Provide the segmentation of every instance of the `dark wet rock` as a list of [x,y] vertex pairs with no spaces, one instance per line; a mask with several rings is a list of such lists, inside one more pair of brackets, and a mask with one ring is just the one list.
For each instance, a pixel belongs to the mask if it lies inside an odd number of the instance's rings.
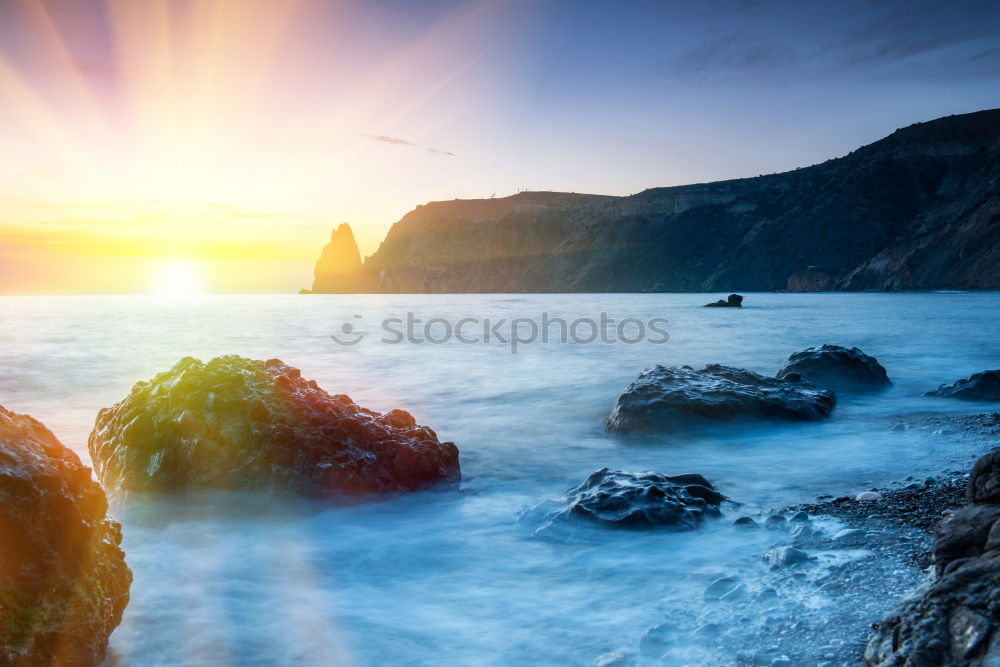
[[752,517],[746,516],[741,516],[734,521],[733,525],[737,527],[744,528],[757,528],[759,527],[756,521]]
[[953,562],[964,559],[980,557],[986,551],[1000,546],[996,539],[1000,532],[1000,505],[984,504],[970,504],[946,516],[937,526],[933,548],[933,559],[936,567],[940,573]]
[[794,523],[807,522],[810,520],[809,513],[802,511],[798,511],[788,520]]
[[970,475],[967,490],[967,496],[970,502],[977,503],[987,503],[1000,504],[1000,450],[996,450],[981,457],[974,466]]
[[0,407],[0,664],[20,666],[99,665],[103,660],[109,636],[119,623],[128,601],[132,576],[119,546],[121,539],[120,525],[106,517],[107,498],[75,453],[63,446],[47,428],[29,416],[14,414]]
[[956,381],[951,383],[940,385],[937,389],[926,392],[924,396],[954,398],[979,401],[1000,401],[1000,370],[987,370]]
[[744,298],[742,295],[734,294],[730,294],[726,300],[719,299],[718,301],[706,304],[705,307],[742,307],[742,303]]
[[108,488],[120,494],[135,491],[171,491],[183,488],[285,490],[332,499],[357,499],[384,493],[413,491],[441,483],[458,483],[460,476],[458,449],[452,442],[440,442],[432,429],[416,424],[412,416],[400,409],[381,414],[355,404],[347,395],[330,395],[314,382],[303,379],[299,371],[274,358],[265,362],[229,355],[205,363],[185,357],[169,371],[134,386],[129,396],[110,408],[100,411],[88,444],[98,477]]
[[742,419],[816,420],[829,416],[837,400],[832,392],[818,389],[805,382],[766,377],[748,370],[713,364],[698,370],[682,367],[653,366],[642,372],[616,400],[607,422],[610,431],[669,431],[693,422],[712,422]]
[[574,516],[585,518],[607,526],[622,528],[641,528],[664,527],[681,530],[694,528],[701,524],[706,516],[720,516],[719,506],[726,498],[714,488],[708,480],[697,474],[669,476],[654,472],[631,473],[604,469],[593,472],[583,483],[564,494],[565,507],[557,512],[553,520]]
[[[976,667],[1000,663],[1000,633],[995,631],[1000,623],[1000,505],[980,502],[969,505],[945,517],[936,528],[933,550],[936,578],[920,596],[905,600],[879,625],[865,652],[865,665],[872,667],[951,665]],[[976,498],[976,491],[970,476],[969,493]],[[982,458],[994,459],[995,452]],[[987,469],[993,464],[987,463],[982,466]]]
[[885,369],[876,358],[866,354],[856,347],[850,349],[836,345],[825,344],[818,347],[813,347],[794,353],[787,358],[775,376],[782,379],[791,373],[798,373],[800,377],[817,386],[840,392],[851,392],[877,390],[891,385]]
[[767,517],[764,523],[765,527],[772,529],[779,529],[787,527],[787,520],[784,516],[775,514]]

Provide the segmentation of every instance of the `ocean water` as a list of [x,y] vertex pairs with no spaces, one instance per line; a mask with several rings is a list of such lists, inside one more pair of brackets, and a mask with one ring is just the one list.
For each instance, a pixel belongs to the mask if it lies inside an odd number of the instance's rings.
[[[460,447],[464,480],[459,491],[419,493],[349,508],[285,505],[259,498],[201,494],[112,504],[135,580],[123,622],[112,637],[108,664],[141,665],[565,665],[621,658],[623,664],[743,664],[754,651],[811,642],[816,659],[850,662],[852,632],[891,608],[895,600],[859,579],[849,601],[832,597],[810,582],[830,567],[877,557],[861,548],[818,553],[809,577],[777,577],[760,558],[782,538],[770,532],[733,530],[730,519],[798,503],[967,466],[982,443],[945,433],[890,429],[896,423],[935,415],[983,412],[997,406],[921,397],[923,390],[1000,364],[1000,293],[903,294],[748,294],[743,309],[701,309],[711,295],[448,295],[214,296],[169,300],[134,297],[0,297],[0,405],[42,420],[86,461],[86,441],[97,411],[126,396],[132,384],[170,367],[181,357],[235,353],[258,358],[280,357],[326,388],[379,411],[402,407]],[[787,354],[822,342],[861,347],[885,365],[895,385],[877,395],[841,396],[832,419],[808,424],[746,423],[705,431],[642,438],[611,435],[602,428],[613,401],[632,378],[652,363],[701,365],[715,361],[773,375]],[[598,468],[702,473],[742,506],[725,508],[725,518],[690,533],[617,531],[583,525],[556,534],[536,535],[537,516],[528,509],[553,499]],[[389,343],[381,322],[410,312],[422,320],[541,318],[666,318],[667,343],[522,343],[514,354],[509,343]],[[723,574],[741,576],[751,595],[726,606],[703,601],[704,587]],[[887,562],[872,571],[899,595],[919,581],[920,573],[903,563]],[[774,588],[779,600],[764,602],[757,593]],[[430,333],[443,337],[440,321]]]

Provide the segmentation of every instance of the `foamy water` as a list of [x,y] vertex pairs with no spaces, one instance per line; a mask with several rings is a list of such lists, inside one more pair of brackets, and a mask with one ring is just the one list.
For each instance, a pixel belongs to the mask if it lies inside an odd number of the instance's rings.
[[[168,302],[129,297],[13,297],[0,299],[0,404],[40,419],[87,461],[86,438],[98,410],[124,397],[134,382],[148,378],[188,355],[206,359],[224,353],[285,360],[327,389],[379,411],[402,407],[461,448],[462,491],[421,493],[353,508],[280,507],[257,498],[198,495],[114,507],[124,527],[124,547],[135,578],[125,619],[112,638],[110,663],[154,665],[303,664],[587,664],[610,652],[643,662],[723,664],[740,660],[736,646],[760,650],[761,620],[773,616],[803,642],[815,642],[817,626],[829,625],[815,655],[836,652],[845,625],[874,621],[894,603],[874,591],[847,608],[807,581],[769,573],[759,557],[780,538],[767,531],[736,531],[724,519],[689,533],[613,531],[584,527],[567,536],[538,538],[526,509],[557,496],[598,468],[702,473],[744,507],[726,509],[727,518],[812,499],[820,493],[844,493],[966,465],[977,443],[912,431],[890,432],[892,424],[925,416],[981,412],[996,406],[921,397],[938,384],[998,365],[999,293],[957,294],[748,294],[743,309],[702,309],[718,295],[530,295],[232,296]],[[879,358],[895,383],[887,392],[861,397],[841,396],[832,419],[810,424],[747,424],[696,434],[644,438],[611,436],[602,427],[613,400],[635,375],[652,363],[701,365],[715,361],[773,375],[787,354],[821,342],[857,346]],[[382,344],[379,321],[409,311],[426,318],[599,317],[666,317],[671,340],[664,345],[544,344],[522,345],[514,355],[506,344]],[[703,602],[703,590],[715,577],[741,575],[752,595],[735,607]],[[873,557],[869,552],[846,549],[816,554],[808,579],[840,563]],[[892,578],[901,593],[920,576],[900,563],[883,562],[877,576]],[[346,321],[369,335],[355,346],[339,346],[330,339]],[[758,602],[756,595],[768,587],[777,590],[779,603]],[[725,641],[707,640],[712,623],[721,626]],[[786,619],[808,619],[800,628]]]

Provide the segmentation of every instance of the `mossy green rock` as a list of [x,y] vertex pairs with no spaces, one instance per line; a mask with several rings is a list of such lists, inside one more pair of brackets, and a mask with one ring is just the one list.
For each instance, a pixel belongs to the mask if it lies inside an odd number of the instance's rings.
[[47,428],[29,416],[14,414],[0,407],[0,664],[24,666],[75,665],[97,665],[103,661],[109,635],[119,623],[128,601],[132,576],[119,546],[121,539],[120,525],[106,517],[107,498],[75,453],[63,446]]
[[412,416],[400,409],[381,414],[355,404],[347,395],[330,395],[313,381],[304,380],[299,371],[274,358],[265,362],[228,354],[205,363],[188,357],[148,382],[138,382],[128,397],[99,414],[88,445],[99,478],[109,490],[122,494],[134,491],[170,491],[186,488],[253,490],[285,490],[333,499],[355,499],[378,494],[417,490],[440,483],[458,483],[460,476],[458,449],[453,443],[440,442],[432,429],[417,425]]

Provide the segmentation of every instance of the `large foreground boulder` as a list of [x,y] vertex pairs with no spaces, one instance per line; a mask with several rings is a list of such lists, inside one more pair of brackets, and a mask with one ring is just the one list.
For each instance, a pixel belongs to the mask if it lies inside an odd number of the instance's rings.
[[1000,486],[1000,454],[995,452],[980,459],[970,476],[968,494],[972,503],[943,519],[936,529],[933,550],[936,578],[923,595],[905,600],[879,625],[865,652],[865,666],[870,667],[934,667],[942,665],[983,667],[1000,663],[1000,507],[996,491]]
[[719,516],[719,506],[726,498],[703,476],[696,474],[670,476],[654,472],[630,473],[604,468],[593,473],[582,483],[564,493],[565,506],[551,518],[557,520],[573,516],[585,518],[605,526],[620,528],[638,528],[669,527],[676,530],[692,529],[701,524],[706,516]]
[[892,384],[885,369],[876,358],[866,354],[857,347],[847,348],[836,345],[825,344],[818,347],[811,347],[793,354],[786,359],[775,376],[782,379],[792,373],[797,373],[804,379],[817,386],[840,392],[868,391],[882,389]]
[[699,370],[688,367],[669,367],[657,365],[643,371],[616,400],[607,422],[608,430],[639,432],[669,431],[689,423],[749,419],[817,420],[829,415],[837,400],[832,392],[818,389],[791,373],[782,379],[763,376],[748,370],[713,364]]
[[132,576],[120,547],[121,527],[106,516],[107,502],[104,492],[92,479],[91,471],[42,424],[28,416],[11,413],[0,406],[0,664],[23,666],[77,665],[99,665],[103,660],[109,636],[119,623],[128,601]]
[[122,494],[131,491],[168,491],[184,488],[285,490],[332,499],[353,500],[377,494],[418,490],[439,483],[458,483],[460,476],[458,448],[451,442],[440,442],[432,429],[416,424],[411,415],[399,409],[383,414],[358,406],[346,395],[331,395],[279,360],[259,361],[232,355],[201,362],[187,357],[148,382],[137,383],[128,397],[99,413],[88,445],[98,476],[106,487]]
[[1000,370],[986,370],[951,383],[941,384],[937,389],[926,392],[924,396],[955,398],[968,400],[987,401],[1000,401]]

